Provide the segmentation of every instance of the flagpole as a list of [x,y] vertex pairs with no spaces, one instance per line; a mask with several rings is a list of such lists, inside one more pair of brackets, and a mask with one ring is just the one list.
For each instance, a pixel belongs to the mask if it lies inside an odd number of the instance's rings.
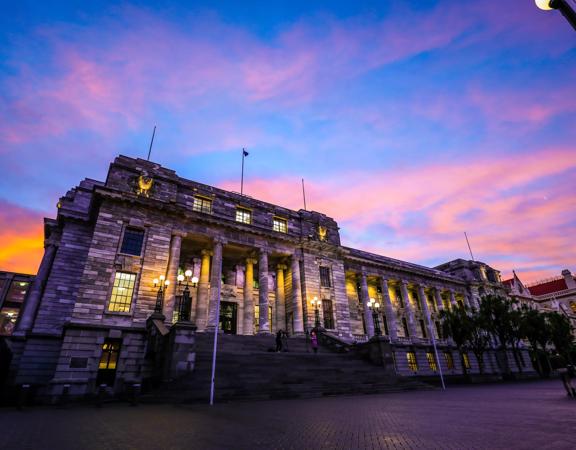
[[306,202],[305,189],[304,184],[304,180],[302,177],[302,188],[303,196],[304,206],[304,210],[307,210]]
[[467,235],[466,231],[464,231],[464,233],[469,250],[472,260],[473,261],[475,261],[471,248]]
[[244,166],[244,159],[246,155],[246,152],[244,148],[242,150],[242,162],[241,179],[241,195],[243,195],[243,184]]
[[156,125],[155,124],[153,131],[153,133],[150,144],[149,149],[147,160],[149,161],[150,159],[152,147],[154,139],[156,127]]

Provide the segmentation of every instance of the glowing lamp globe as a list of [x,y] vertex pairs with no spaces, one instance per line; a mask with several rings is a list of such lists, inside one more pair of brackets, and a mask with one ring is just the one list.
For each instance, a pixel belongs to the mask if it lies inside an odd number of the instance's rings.
[[192,276],[192,271],[189,269],[185,271],[185,276],[189,278],[190,277]]
[[554,9],[550,6],[550,0],[535,0],[535,3],[538,8],[542,10],[550,10]]
[[198,277],[194,277],[191,279],[192,283],[198,283]]

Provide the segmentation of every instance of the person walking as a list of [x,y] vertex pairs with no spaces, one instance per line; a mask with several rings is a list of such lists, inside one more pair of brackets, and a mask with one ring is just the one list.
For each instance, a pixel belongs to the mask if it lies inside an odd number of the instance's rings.
[[282,343],[284,353],[289,351],[288,346],[288,338],[289,336],[287,331],[283,331],[282,334]]
[[276,352],[281,352],[282,350],[282,340],[283,332],[281,329],[277,331],[275,340],[276,346]]
[[310,335],[312,349],[313,349],[314,354],[317,354],[318,348],[318,337],[315,329],[313,329]]
[[571,375],[565,358],[556,352],[550,359],[551,367],[558,372],[563,383],[565,389],[569,397],[576,398],[576,390],[572,387],[571,382]]

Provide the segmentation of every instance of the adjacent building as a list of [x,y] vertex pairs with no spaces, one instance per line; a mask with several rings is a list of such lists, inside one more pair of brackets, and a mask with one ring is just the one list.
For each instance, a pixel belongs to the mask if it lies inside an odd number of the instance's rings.
[[[56,219],[45,219],[45,253],[36,278],[24,281],[32,285],[8,343],[13,354],[11,378],[16,385],[31,384],[43,393],[59,395],[65,388],[78,395],[93,392],[100,383],[121,391],[126,384],[139,383],[158,374],[158,352],[172,352],[174,347],[158,345],[166,339],[184,344],[165,358],[175,367],[193,370],[194,358],[193,334],[211,332],[217,327],[224,333],[243,335],[270,334],[282,329],[299,336],[318,324],[337,340],[362,342],[375,335],[378,324],[392,346],[396,373],[407,375],[436,375],[439,361],[445,374],[460,374],[460,358],[451,342],[442,336],[438,312],[458,304],[477,306],[481,295],[506,292],[498,271],[483,263],[460,259],[431,268],[342,246],[337,223],[322,213],[303,210],[296,211],[182,178],[172,170],[144,160],[120,156],[111,164],[105,181],[86,179],[60,199]],[[486,355],[485,370],[494,374],[499,371],[494,355]],[[474,357],[466,354],[463,361],[473,372],[479,369]],[[430,339],[437,341],[440,359],[435,359]]]

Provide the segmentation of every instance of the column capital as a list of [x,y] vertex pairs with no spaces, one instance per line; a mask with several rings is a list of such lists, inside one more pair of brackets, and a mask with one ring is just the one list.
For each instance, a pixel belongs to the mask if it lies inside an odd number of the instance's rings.
[[257,263],[258,261],[257,259],[252,257],[248,257],[247,259],[246,257],[246,264],[251,264],[253,265]]
[[277,264],[276,269],[279,270],[285,270],[287,269],[287,265],[285,264]]
[[205,249],[201,251],[201,254],[204,256],[212,256],[213,254],[214,253],[210,250]]
[[172,236],[174,237],[185,238],[187,235],[187,233],[179,230],[173,230],[172,232]]
[[222,245],[227,244],[227,240],[225,238],[218,236],[213,238],[213,243],[215,246],[219,244]]

